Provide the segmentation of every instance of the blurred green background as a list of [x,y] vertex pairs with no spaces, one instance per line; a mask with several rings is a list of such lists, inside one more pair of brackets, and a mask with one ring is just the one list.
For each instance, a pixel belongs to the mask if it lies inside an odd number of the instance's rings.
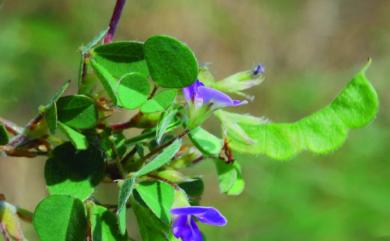
[[[196,53],[200,63],[209,63],[214,74],[220,79],[237,71],[248,69],[259,63],[264,63],[267,69],[266,82],[250,92],[257,100],[237,111],[268,117],[274,121],[294,121],[320,108],[330,102],[366,61],[369,56],[374,59],[368,74],[381,99],[381,109],[375,122],[363,129],[353,130],[348,140],[341,149],[328,156],[303,154],[287,162],[274,161],[262,156],[238,156],[248,186],[240,197],[224,197],[218,191],[213,163],[202,163],[191,173],[203,175],[206,181],[206,193],[202,204],[218,207],[230,220],[226,228],[202,227],[210,241],[287,241],[381,241],[390,240],[390,87],[388,78],[390,71],[390,0],[200,0],[194,1],[172,0],[128,0],[116,38],[144,40],[152,34],[170,34],[188,43]],[[75,82],[79,63],[78,47],[87,42],[97,33],[106,27],[114,4],[114,0],[23,1],[19,0],[0,0],[0,116],[9,118],[23,125],[36,113],[38,106],[45,103],[60,84],[69,78]],[[9,201],[32,210],[45,194],[43,175],[43,159],[4,158],[0,157],[0,193],[5,193]],[[26,224],[29,241],[37,240],[36,236]],[[208,128],[218,130],[217,122],[211,121]],[[114,189],[106,195],[117,196]]]

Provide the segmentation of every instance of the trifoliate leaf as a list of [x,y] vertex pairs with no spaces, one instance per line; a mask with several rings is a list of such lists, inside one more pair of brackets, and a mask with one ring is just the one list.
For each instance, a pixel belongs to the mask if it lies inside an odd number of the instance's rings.
[[60,122],[59,121],[58,125],[63,132],[68,138],[72,143],[77,150],[86,150],[88,147],[88,143],[87,139],[84,135],[68,126]]
[[146,102],[149,94],[150,88],[148,81],[142,74],[136,73],[132,73],[124,76],[120,79],[117,87],[115,91],[115,94],[118,100],[117,105],[124,108],[130,109],[134,109],[139,107]]
[[151,99],[146,102],[141,108],[141,112],[146,113],[161,112],[166,110],[173,102],[174,101],[177,94],[177,90],[173,89],[168,89],[162,91],[158,93]]
[[[363,127],[373,120],[378,110],[378,99],[377,94],[365,75],[368,65],[355,76],[336,98],[336,99],[323,109],[308,116],[294,123],[278,123],[256,124],[252,117],[230,113],[221,110],[216,113],[219,118],[226,128],[230,146],[234,150],[245,153],[260,154],[265,154],[272,158],[281,160],[290,158],[302,151],[307,150],[321,154],[330,152],[340,147],[344,142],[347,137],[349,129]],[[251,145],[247,139],[237,133],[241,131],[254,142]],[[234,128],[230,123],[235,123],[237,128]]]
[[84,207],[83,203],[78,199],[64,195],[50,195],[39,203],[34,213],[33,222],[34,227],[41,241],[85,241],[87,229],[87,225]]
[[198,127],[194,129],[189,133],[189,137],[192,142],[204,155],[209,156],[217,157],[220,153],[223,146],[223,141],[219,138],[200,127]]
[[87,129],[92,128],[96,125],[97,121],[97,115],[98,115],[96,106],[93,99],[83,95],[71,95],[73,96],[68,96],[60,98],[57,102],[58,120],[67,125],[73,128],[80,129]]
[[198,66],[196,58],[191,49],[185,44],[174,38],[167,36],[153,36],[146,41],[144,47],[146,61],[152,78],[159,86],[169,88],[180,88],[191,85],[196,80],[198,72]]
[[108,44],[103,45],[98,47],[94,49],[92,56],[92,60],[94,61],[104,68],[113,76],[115,80],[120,80],[125,74],[136,72],[141,74],[146,77],[148,76],[148,69],[144,59],[144,46],[142,42],[131,41],[127,42],[115,42]]
[[3,125],[0,124],[0,145],[6,145],[9,141],[9,137],[8,133],[6,129]]
[[241,175],[241,168],[238,162],[236,161],[232,163],[227,163],[219,159],[214,160],[217,170],[220,191],[228,195],[237,195],[241,194],[244,189],[245,185],[245,183]]
[[175,189],[170,185],[164,182],[142,182],[137,186],[136,190],[137,192],[145,203],[158,218],[163,222],[169,224],[171,219],[170,209],[171,209],[174,201]]
[[92,237],[92,241],[128,241],[126,232],[122,234],[119,232],[118,219],[115,215],[104,207],[92,204],[89,204],[87,208],[88,208],[88,219],[90,224]]
[[94,187],[102,180],[104,173],[104,157],[100,150],[97,149],[91,145],[86,151],[77,151],[71,143],[65,143],[53,149],[53,154],[47,161],[45,167],[45,177],[48,190],[50,194],[58,194],[69,195],[84,200],[90,196],[94,190]]
[[167,147],[159,154],[152,160],[143,166],[139,171],[134,174],[134,176],[138,176],[137,177],[145,175],[158,169],[171,161],[171,160],[179,150],[181,146],[182,140],[180,139],[176,139],[172,144]]

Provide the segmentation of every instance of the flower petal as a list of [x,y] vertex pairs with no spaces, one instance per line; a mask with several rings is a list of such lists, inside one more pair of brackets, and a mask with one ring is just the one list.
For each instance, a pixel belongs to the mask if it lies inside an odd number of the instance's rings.
[[195,218],[191,218],[190,224],[192,231],[192,237],[191,241],[202,241],[203,239],[202,235],[194,219]]
[[179,208],[171,209],[171,213],[175,215],[192,215],[198,218],[199,221],[210,225],[222,226],[226,225],[227,221],[225,217],[216,209],[212,207],[195,206],[193,207],[183,207]]
[[215,89],[203,86],[202,86],[198,88],[198,96],[202,97],[203,101],[204,104],[213,103],[217,108],[221,107],[236,106],[248,103],[245,101],[233,100],[231,97],[224,93]]
[[182,215],[175,217],[172,227],[172,231],[175,237],[178,238],[182,236],[186,231],[189,227],[188,226],[188,216],[186,215]]
[[197,79],[194,83],[189,86],[185,87],[182,89],[183,95],[185,98],[187,102],[192,101],[194,100],[197,94],[197,91],[200,86],[204,86],[204,84],[198,80]]

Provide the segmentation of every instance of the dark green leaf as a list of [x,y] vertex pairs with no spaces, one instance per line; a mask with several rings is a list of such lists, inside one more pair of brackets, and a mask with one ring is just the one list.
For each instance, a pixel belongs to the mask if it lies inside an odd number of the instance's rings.
[[34,213],[33,222],[34,227],[41,241],[85,241],[87,225],[84,207],[82,202],[69,196],[61,195],[53,195],[46,198],[39,203]]
[[80,129],[85,129],[92,128],[96,125],[97,121],[97,109],[95,105],[94,100],[86,96],[82,95],[71,95],[73,96],[68,96],[60,98],[57,103],[58,120],[67,125],[73,128]]
[[53,103],[46,111],[44,116],[48,126],[49,130],[51,134],[55,134],[55,132],[57,128],[58,124],[58,120],[57,109],[56,103]]
[[0,145],[6,145],[9,141],[9,137],[8,133],[6,129],[3,125],[0,124]]
[[191,85],[196,80],[198,72],[198,66],[196,58],[191,49],[185,44],[174,38],[167,36],[154,36],[145,41],[145,58],[152,78],[159,86],[169,88],[180,88]]
[[114,79],[118,80],[128,73],[136,72],[148,77],[148,69],[145,62],[144,57],[144,47],[143,43],[134,41],[130,41],[128,42],[116,42],[100,46],[94,49],[93,56],[93,60],[95,61],[109,72],[114,78]]
[[230,146],[236,151],[255,154],[265,154],[275,159],[281,160],[290,158],[304,150],[308,150],[313,152],[322,154],[330,152],[340,147],[346,139],[349,129],[363,127],[372,121],[375,117],[378,110],[378,99],[377,94],[365,75],[368,65],[355,76],[333,102],[321,110],[314,113],[294,123],[263,123],[250,116],[236,114],[218,110],[217,115],[224,125],[227,131]]
[[88,217],[91,227],[92,236],[94,241],[127,241],[127,236],[126,232],[122,234],[119,231],[118,220],[116,216],[111,212],[104,207],[96,205],[90,204],[88,207],[88,212],[89,216]]
[[77,150],[86,150],[88,147],[88,142],[86,137],[82,134],[68,126],[60,122],[58,124],[60,128],[72,143]]
[[134,109],[139,107],[146,102],[149,94],[150,88],[148,81],[142,74],[136,73],[131,73],[126,75],[121,78],[116,89],[115,93],[117,97],[117,105],[129,109]]
[[223,141],[217,137],[200,127],[198,127],[194,129],[189,133],[189,136],[192,142],[204,155],[209,156],[217,157],[220,153],[223,146]]
[[136,190],[142,199],[145,203],[159,219],[165,223],[169,224],[171,220],[170,210],[172,207],[174,201],[175,189],[170,185],[164,182],[143,182],[137,186]]
[[149,173],[158,169],[171,161],[171,160],[179,150],[181,146],[182,141],[181,139],[177,139],[177,140],[167,147],[158,155],[152,160],[141,168],[138,172],[133,175],[137,177],[145,175]]
[[228,195],[237,195],[241,194],[244,189],[245,185],[245,183],[241,175],[241,168],[238,162],[236,161],[233,163],[227,163],[219,159],[215,159],[214,161],[217,169],[219,185],[219,188],[222,193],[226,193]]
[[104,158],[101,152],[92,146],[88,149],[84,151],[77,151],[71,143],[65,143],[55,148],[51,157],[47,161],[45,167],[45,177],[47,186],[50,194],[59,194],[70,195],[83,200],[89,197],[94,190],[94,187],[100,182],[103,177],[104,171]]
[[146,113],[161,112],[166,110],[173,102],[174,101],[177,94],[177,90],[173,89],[168,89],[162,91],[158,93],[151,99],[146,102],[141,108],[141,112]]
[[181,188],[187,193],[191,205],[199,205],[200,198],[204,191],[204,184],[202,179],[200,178],[195,178],[188,181],[180,183],[179,186]]

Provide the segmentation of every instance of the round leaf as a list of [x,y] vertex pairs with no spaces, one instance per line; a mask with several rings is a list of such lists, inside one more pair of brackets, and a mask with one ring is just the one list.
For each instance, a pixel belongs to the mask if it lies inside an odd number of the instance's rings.
[[54,195],[46,198],[38,204],[33,217],[33,224],[38,234],[41,241],[85,241],[87,226],[83,203],[79,200],[66,195]]
[[149,94],[150,88],[148,81],[142,74],[136,73],[132,73],[124,76],[120,81],[118,87],[116,91],[116,95],[118,100],[118,105],[122,107],[130,109],[134,109],[140,106],[146,102]]
[[86,129],[91,128],[95,126],[97,121],[97,109],[93,100],[87,96],[81,95],[71,95],[73,96],[68,96],[60,98],[57,103],[58,120],[67,125],[74,128],[79,129]]
[[198,66],[196,58],[191,49],[185,44],[174,38],[167,36],[162,36],[154,36],[150,38],[145,42],[144,47],[145,59],[152,78],[159,86],[169,88],[181,88],[192,84],[196,80],[198,73]]
[[103,177],[104,171],[104,159],[102,153],[98,150],[91,146],[88,150],[82,151],[76,151],[76,150],[71,143],[66,143],[59,146],[53,151],[53,155],[47,161],[45,167],[45,177],[47,186],[50,194],[59,194],[70,195],[78,198],[84,200],[90,196],[94,189],[94,188],[100,181]]

